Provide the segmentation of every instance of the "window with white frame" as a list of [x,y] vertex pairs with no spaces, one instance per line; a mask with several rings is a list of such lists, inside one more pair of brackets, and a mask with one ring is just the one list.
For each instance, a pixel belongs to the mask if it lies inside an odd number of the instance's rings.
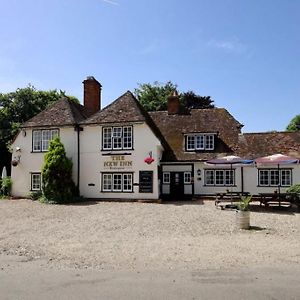
[[102,173],[102,191],[105,192],[132,192],[133,190],[133,174],[131,173]]
[[184,172],[184,184],[191,184],[192,180],[191,172]]
[[48,151],[49,144],[51,140],[58,136],[59,136],[59,130],[57,129],[46,129],[44,130],[33,130],[32,135],[32,151],[35,152],[43,152]]
[[103,127],[102,132],[102,150],[113,150],[132,149],[133,147],[133,130],[132,126],[117,126],[115,127]]
[[235,183],[235,170],[223,169],[206,169],[204,175],[204,179],[205,185],[210,186],[233,186]]
[[31,190],[34,191],[40,191],[41,189],[41,173],[31,173]]
[[170,184],[170,172],[163,172],[163,184]]
[[213,170],[205,170],[205,185],[213,185],[211,186],[215,185],[215,181],[214,172]]
[[186,144],[186,150],[189,151],[211,150],[214,150],[215,146],[215,141],[214,134],[188,134],[190,135],[186,135],[186,140],[185,138]]
[[258,185],[261,186],[278,186],[280,182],[281,187],[282,186],[291,186],[292,184],[292,170],[290,169],[279,169],[281,170],[275,169],[259,169],[258,172]]

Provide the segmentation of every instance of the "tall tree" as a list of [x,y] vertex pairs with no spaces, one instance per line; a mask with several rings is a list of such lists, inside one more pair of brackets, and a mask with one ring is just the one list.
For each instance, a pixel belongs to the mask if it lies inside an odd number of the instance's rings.
[[[0,93],[0,173],[4,165],[8,168],[8,173],[10,173],[10,164],[11,156],[7,147],[17,132],[21,124],[46,108],[50,104],[58,100],[62,97],[67,97],[64,91],[59,91],[55,90],[45,91],[36,90],[34,86],[29,85],[25,88],[18,88],[15,92],[7,93]],[[68,97],[77,102],[79,101],[74,97]]]
[[297,115],[291,120],[286,129],[288,131],[300,131],[300,114]]
[[139,87],[134,90],[135,95],[139,101],[147,111],[153,111],[166,110],[167,106],[167,98],[176,88],[177,90],[177,84],[175,84],[170,81],[169,81],[164,84],[160,83],[157,81],[152,84],[149,83],[139,84]]
[[[139,84],[139,87],[135,89],[135,95],[139,101],[147,111],[167,110],[167,97],[177,88],[177,84],[175,84],[169,81],[164,84],[157,82],[152,83]],[[192,91],[188,91],[180,94],[180,103],[183,108],[195,108],[199,109],[204,108],[214,108],[213,101],[210,96],[201,96],[196,94]]]

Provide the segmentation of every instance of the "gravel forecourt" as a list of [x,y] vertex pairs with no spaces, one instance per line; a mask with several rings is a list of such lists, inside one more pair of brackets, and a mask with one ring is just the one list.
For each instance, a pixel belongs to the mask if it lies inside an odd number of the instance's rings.
[[48,205],[25,199],[21,200],[0,200],[0,254],[4,254],[25,256],[29,260],[44,259],[55,266],[109,270],[179,269],[183,270],[206,269],[215,269],[252,266],[299,265],[300,261],[300,214],[289,210],[257,210],[251,213],[252,230],[237,230],[235,226],[235,210],[217,210],[212,201],[183,202],[162,204],[144,203],[91,202],[74,205]]

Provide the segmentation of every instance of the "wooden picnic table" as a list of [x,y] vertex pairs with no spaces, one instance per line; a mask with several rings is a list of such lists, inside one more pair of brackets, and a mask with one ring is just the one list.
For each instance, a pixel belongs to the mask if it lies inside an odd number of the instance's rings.
[[223,209],[227,207],[231,208],[235,208],[237,207],[235,203],[240,201],[241,200],[241,196],[247,196],[250,194],[247,192],[227,192],[216,193],[215,196],[215,205],[218,209],[219,206],[222,210]]
[[298,208],[299,209],[300,204],[297,197],[296,196],[295,198],[296,194],[290,193],[279,193],[276,192],[272,193],[259,193],[260,197],[260,207],[262,204],[266,207],[269,207],[269,204],[274,203],[279,205],[279,207],[281,206],[282,202],[287,203],[289,203],[291,206],[294,202]]

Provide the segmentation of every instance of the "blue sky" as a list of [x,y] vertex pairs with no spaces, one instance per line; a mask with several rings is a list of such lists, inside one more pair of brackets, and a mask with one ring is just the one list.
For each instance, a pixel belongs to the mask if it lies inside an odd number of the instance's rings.
[[254,132],[274,130],[284,130],[291,119],[300,112],[300,1],[296,0],[166,0],[28,0],[24,1],[14,0],[6,1],[0,0],[0,92],[8,92],[31,83],[37,88],[46,90],[58,88],[82,100],[82,80],[89,75],[95,76],[103,85],[102,106],[106,105],[127,90],[134,90],[138,83],[170,80],[178,85],[180,91],[192,90],[201,95],[210,95],[215,101],[216,106],[228,109],[236,119],[245,125],[243,132]]

